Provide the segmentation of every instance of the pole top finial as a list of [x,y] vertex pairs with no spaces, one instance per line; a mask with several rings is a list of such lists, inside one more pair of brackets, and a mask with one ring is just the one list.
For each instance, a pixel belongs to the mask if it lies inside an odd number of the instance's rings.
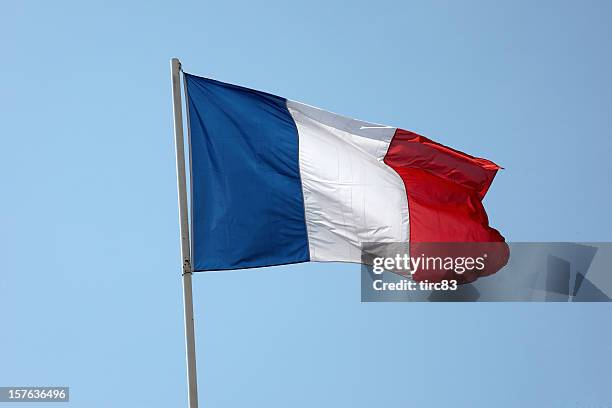
[[172,66],[176,66],[176,67],[180,72],[182,69],[182,65],[179,59],[175,57],[174,57],[172,58],[171,59],[171,64]]

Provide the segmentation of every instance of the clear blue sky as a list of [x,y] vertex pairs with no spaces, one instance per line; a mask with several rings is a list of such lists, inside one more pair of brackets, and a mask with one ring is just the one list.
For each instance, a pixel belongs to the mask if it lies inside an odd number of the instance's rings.
[[[268,91],[354,117],[413,130],[464,151],[491,159],[505,167],[494,183],[485,202],[492,223],[511,241],[612,241],[612,159],[612,46],[612,3],[605,1],[360,1],[312,0],[299,2],[22,1],[4,2],[0,16],[0,134],[3,138],[0,153],[0,385],[70,385],[72,407],[185,407],[186,399],[181,285],[169,70],[169,59],[177,55],[189,72]],[[257,270],[197,274],[194,279],[199,382],[202,407],[580,407],[611,406],[612,304],[361,304],[358,265],[303,264]]]

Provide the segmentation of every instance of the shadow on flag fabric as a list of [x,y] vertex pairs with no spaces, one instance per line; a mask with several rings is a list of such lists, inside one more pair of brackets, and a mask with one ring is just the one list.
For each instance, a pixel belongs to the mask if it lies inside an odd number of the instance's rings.
[[[474,157],[439,144],[417,134],[393,127],[356,120],[274,95],[185,73],[189,123],[191,139],[192,258],[194,271],[241,269],[313,261],[361,262],[361,245],[368,242],[404,242],[412,246],[427,242],[505,242],[500,233],[489,226],[482,200],[500,167],[489,160]],[[497,255],[503,267],[509,257],[505,243]],[[483,271],[481,275],[495,273],[496,269]],[[418,281],[429,277],[415,275]]]

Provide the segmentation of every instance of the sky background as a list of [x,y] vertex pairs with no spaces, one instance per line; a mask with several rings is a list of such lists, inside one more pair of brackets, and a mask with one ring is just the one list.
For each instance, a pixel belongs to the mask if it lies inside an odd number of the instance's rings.
[[[611,1],[361,1],[253,1],[180,2],[160,1],[3,1],[0,13],[0,182],[0,385],[70,385],[72,407],[186,407],[186,390],[181,283],[169,59],[178,56],[188,72],[256,88],[364,120],[406,128],[504,166],[484,201],[492,224],[510,241],[612,241],[612,135],[612,24]],[[612,304],[496,304],[360,303],[359,265],[314,263],[254,270],[195,274],[194,285],[200,407],[554,407],[611,407]]]

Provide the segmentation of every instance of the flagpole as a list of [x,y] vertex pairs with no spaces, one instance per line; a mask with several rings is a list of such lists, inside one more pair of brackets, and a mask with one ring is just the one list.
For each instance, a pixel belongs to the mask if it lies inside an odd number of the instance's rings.
[[171,71],[173,102],[174,126],[178,194],[180,228],[184,311],[184,317],[188,390],[188,408],[198,408],[196,363],[195,354],[195,342],[192,289],[192,270],[190,250],[190,244],[187,195],[183,128],[181,94],[180,80],[181,62],[176,58],[171,58]]

